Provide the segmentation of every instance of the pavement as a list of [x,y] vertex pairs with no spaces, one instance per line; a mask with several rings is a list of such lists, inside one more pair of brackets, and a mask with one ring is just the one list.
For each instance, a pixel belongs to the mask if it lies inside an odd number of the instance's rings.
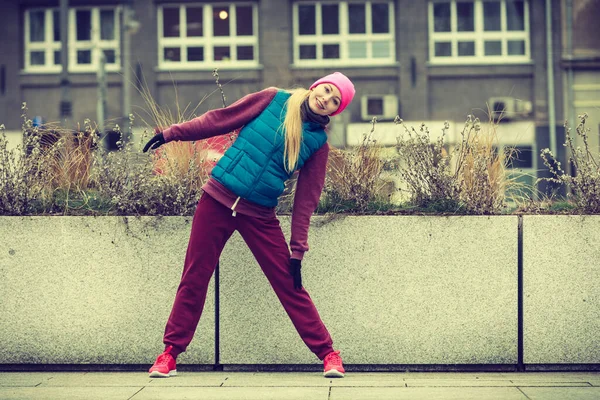
[[479,373],[463,372],[433,373],[429,372],[379,373],[347,373],[344,379],[326,379],[316,372],[180,372],[177,377],[152,379],[144,372],[0,372],[0,399],[19,400],[23,399],[90,400],[96,399],[109,400],[187,399],[244,400],[375,400],[398,399],[425,400],[492,400],[600,400],[600,372],[487,372]]

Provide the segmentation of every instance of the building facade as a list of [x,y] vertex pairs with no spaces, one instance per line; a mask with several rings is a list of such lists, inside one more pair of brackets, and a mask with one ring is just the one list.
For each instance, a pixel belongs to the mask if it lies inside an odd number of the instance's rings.
[[[429,124],[434,134],[446,119],[452,123],[455,140],[469,113],[487,121],[489,111],[504,111],[500,134],[503,144],[520,147],[520,166],[533,172],[543,168],[538,150],[547,146],[562,151],[564,119],[586,110],[589,114],[594,146],[597,151],[600,112],[598,20],[600,0],[349,0],[345,1],[263,0],[229,2],[173,0],[68,0],[67,55],[62,59],[60,0],[4,0],[0,7],[3,22],[0,26],[0,120],[9,131],[20,129],[21,103],[27,102],[29,116],[44,121],[62,121],[82,124],[85,119],[98,120],[99,70],[104,58],[106,104],[102,124],[108,127],[132,111],[138,125],[153,125],[144,97],[184,119],[224,104],[212,73],[217,67],[228,105],[247,93],[271,86],[285,87],[306,86],[324,74],[340,70],[355,82],[357,96],[346,112],[332,119],[332,144],[341,147],[351,145],[375,115],[379,121],[377,128],[384,143],[395,144],[395,126],[390,122],[397,114],[406,121]],[[68,74],[60,72],[68,61]]]

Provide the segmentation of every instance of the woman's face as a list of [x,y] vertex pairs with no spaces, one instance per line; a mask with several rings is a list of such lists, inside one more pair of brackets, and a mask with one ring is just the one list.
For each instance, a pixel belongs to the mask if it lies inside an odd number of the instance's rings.
[[338,88],[334,85],[330,83],[322,83],[313,88],[309,96],[309,106],[312,111],[320,115],[329,115],[337,111],[341,103],[341,94]]

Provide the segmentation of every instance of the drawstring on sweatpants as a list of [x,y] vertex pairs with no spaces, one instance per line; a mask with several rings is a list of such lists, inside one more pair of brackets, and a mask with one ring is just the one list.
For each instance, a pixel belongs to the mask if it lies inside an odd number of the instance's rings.
[[237,205],[241,197],[238,197],[235,201],[231,208],[231,210],[233,210],[232,216],[235,217],[237,213],[236,214],[235,208]]

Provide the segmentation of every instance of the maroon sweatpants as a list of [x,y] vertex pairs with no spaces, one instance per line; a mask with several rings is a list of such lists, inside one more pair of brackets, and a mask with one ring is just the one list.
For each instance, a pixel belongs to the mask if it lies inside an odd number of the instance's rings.
[[204,306],[208,285],[225,244],[235,230],[239,232],[255,257],[301,337],[310,350],[321,360],[328,354],[333,351],[332,340],[317,311],[306,289],[296,290],[293,286],[293,280],[289,270],[290,252],[277,218],[265,219],[251,217],[239,214],[232,216],[232,211],[204,193],[199,202],[193,219],[190,240],[188,245],[182,277],[170,316],[165,329],[164,342],[166,346],[173,345],[172,355],[176,356],[187,348],[193,337]]

